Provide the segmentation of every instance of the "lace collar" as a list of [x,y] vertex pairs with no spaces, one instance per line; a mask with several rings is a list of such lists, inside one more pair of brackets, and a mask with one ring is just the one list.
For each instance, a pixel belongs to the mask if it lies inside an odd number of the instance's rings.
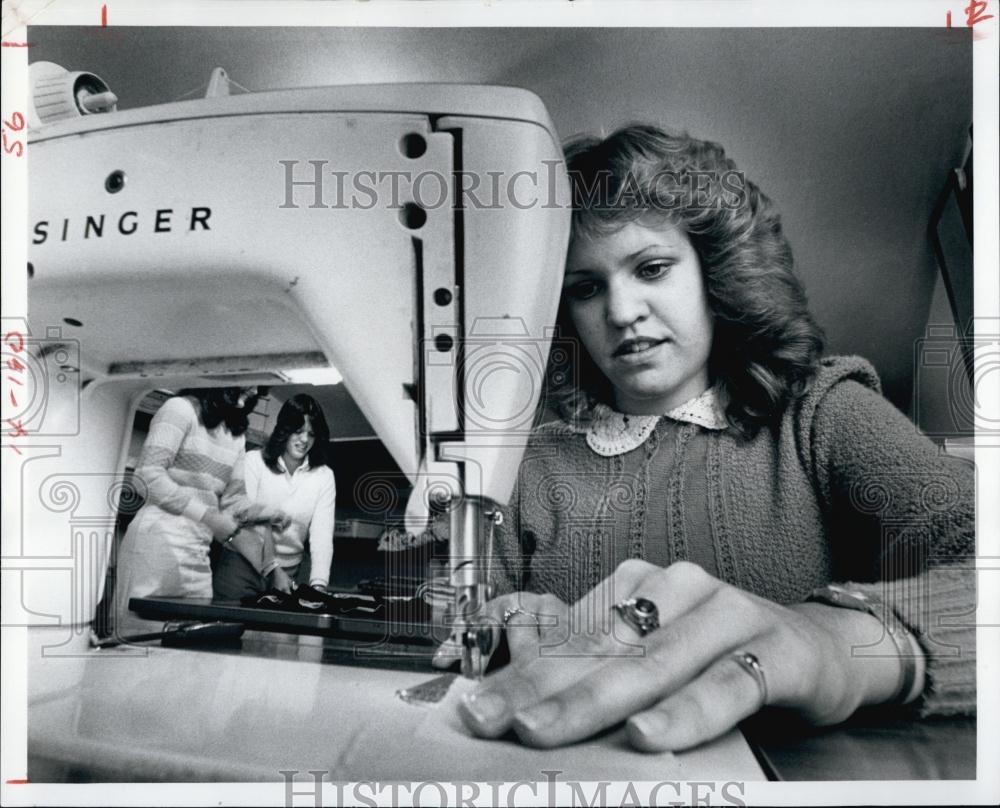
[[603,404],[597,404],[594,408],[586,439],[588,446],[600,456],[613,456],[623,454],[643,444],[648,438],[662,417],[666,417],[676,421],[695,424],[710,430],[725,430],[728,424],[720,408],[714,388],[710,388],[701,394],[662,416],[652,415],[628,415],[620,413]]

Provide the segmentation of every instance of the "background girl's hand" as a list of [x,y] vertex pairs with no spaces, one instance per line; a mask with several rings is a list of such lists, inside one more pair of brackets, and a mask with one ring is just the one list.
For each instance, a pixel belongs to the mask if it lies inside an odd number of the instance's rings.
[[287,594],[291,592],[295,587],[294,582],[281,566],[277,566],[272,572],[268,574],[268,582],[270,587]]
[[240,522],[253,525],[265,523],[280,531],[288,527],[292,521],[291,516],[279,508],[267,507],[258,503],[251,503],[249,506],[235,513],[235,518]]
[[212,531],[213,538],[218,541],[223,542],[238,530],[240,525],[234,516],[227,512],[222,512],[211,508],[207,510],[202,518],[202,522]]
[[[567,607],[553,598],[543,604],[526,595],[507,596],[498,602],[520,597],[523,611],[510,614],[507,623],[512,664],[486,678],[461,704],[462,719],[478,735],[495,738],[511,729],[527,744],[548,747],[580,740],[627,719],[627,736],[634,747],[648,751],[686,749],[719,736],[766,704],[793,709],[816,724],[836,723],[849,717],[858,706],[892,698],[901,666],[880,622],[869,614],[815,604],[783,607],[714,579],[696,565],[681,561],[665,569],[640,561],[628,561],[577,603]],[[657,604],[660,627],[643,636],[612,607],[618,602],[642,596]],[[736,653],[754,655],[765,675],[761,682],[734,657]],[[540,625],[532,631],[534,608],[556,618],[558,625]],[[881,656],[854,654],[861,647]]]
[[291,524],[292,520],[291,516],[279,509],[275,509],[269,513],[271,527],[279,531],[283,531]]

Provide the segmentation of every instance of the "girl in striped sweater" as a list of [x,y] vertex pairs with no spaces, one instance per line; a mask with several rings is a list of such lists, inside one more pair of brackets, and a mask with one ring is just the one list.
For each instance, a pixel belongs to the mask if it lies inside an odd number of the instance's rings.
[[[256,387],[184,390],[166,401],[153,418],[136,472],[136,481],[146,502],[128,528],[119,550],[116,591],[117,632],[122,635],[158,629],[159,623],[140,619],[127,608],[130,598],[154,596],[212,598],[212,576],[208,551],[213,540],[234,543],[255,538],[254,531],[240,531],[241,524],[250,520],[270,519],[277,524],[284,524],[288,518],[276,508],[268,512],[247,500],[244,483],[245,431],[258,397]],[[257,565],[266,563],[258,540],[237,548]]]

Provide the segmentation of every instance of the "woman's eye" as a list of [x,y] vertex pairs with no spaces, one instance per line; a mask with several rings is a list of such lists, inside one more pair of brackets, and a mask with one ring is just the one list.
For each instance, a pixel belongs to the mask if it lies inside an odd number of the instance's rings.
[[582,280],[571,284],[565,289],[565,293],[572,299],[577,301],[581,301],[589,299],[595,296],[599,290],[599,286],[595,281],[587,280]]
[[672,267],[672,263],[667,261],[658,261],[641,265],[637,270],[637,274],[643,279],[652,280],[660,278],[669,272]]

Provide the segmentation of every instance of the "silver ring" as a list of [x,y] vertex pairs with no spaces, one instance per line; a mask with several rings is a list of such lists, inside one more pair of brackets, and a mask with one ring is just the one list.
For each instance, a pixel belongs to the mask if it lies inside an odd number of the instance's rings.
[[757,708],[758,710],[764,707],[768,701],[768,690],[765,675],[757,657],[751,653],[742,651],[733,653],[731,656],[740,666],[745,671],[752,677],[757,685],[760,695],[760,703]]
[[530,614],[520,607],[507,607],[503,614],[502,621],[505,626],[508,624],[509,620],[513,618],[516,614],[522,614],[526,615]]
[[646,598],[629,598],[613,605],[612,608],[643,637],[659,627],[658,609],[654,602]]

